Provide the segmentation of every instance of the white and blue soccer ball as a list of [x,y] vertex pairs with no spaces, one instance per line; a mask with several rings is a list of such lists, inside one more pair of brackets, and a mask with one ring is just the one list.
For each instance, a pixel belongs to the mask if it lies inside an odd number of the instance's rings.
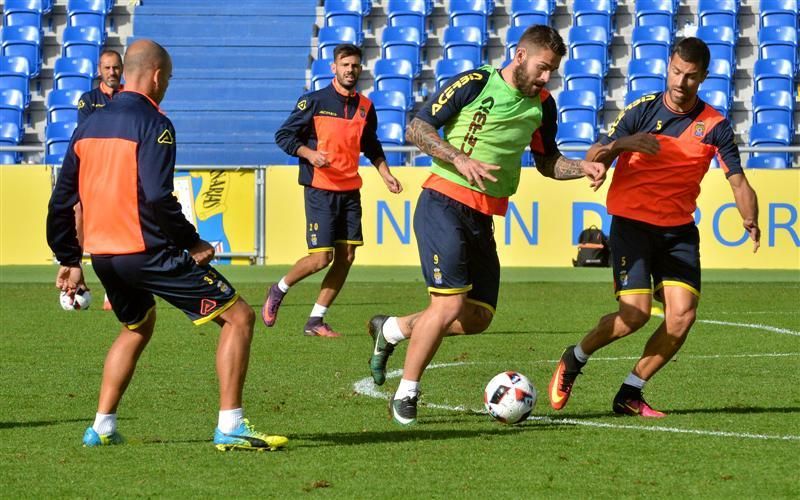
[[91,294],[89,290],[79,288],[73,297],[63,291],[60,294],[60,304],[63,309],[68,311],[79,310],[84,310],[88,309],[91,303]]
[[528,418],[534,407],[537,397],[537,391],[528,378],[516,371],[506,371],[498,374],[491,379],[484,390],[484,403],[486,411],[495,419],[506,424],[516,424]]

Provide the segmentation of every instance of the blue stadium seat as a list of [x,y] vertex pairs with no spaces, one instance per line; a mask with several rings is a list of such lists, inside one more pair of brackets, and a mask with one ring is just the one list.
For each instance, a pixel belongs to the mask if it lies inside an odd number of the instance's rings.
[[746,166],[749,168],[786,168],[791,166],[784,155],[773,153],[763,153],[759,155],[751,154],[747,161]]
[[[564,123],[559,126],[556,138],[556,142],[559,148],[566,146],[587,146],[587,149],[596,141],[596,128],[592,123],[578,122],[571,122],[569,123]],[[562,152],[563,155],[569,158],[576,159],[583,159],[585,155],[585,151]]]
[[471,26],[458,27],[450,26],[445,29],[443,53],[445,58],[450,59],[467,59],[472,61],[479,67],[484,59],[482,39],[483,35],[479,29]]
[[336,47],[343,43],[350,43],[358,46],[358,35],[352,27],[346,26],[333,26],[329,27],[324,27],[319,30],[318,37],[318,59],[333,59],[333,54]]
[[671,34],[675,32],[675,21],[677,10],[675,5],[672,0],[636,0],[635,5],[635,26],[662,26],[668,28]]
[[449,80],[453,77],[465,71],[467,71],[476,67],[473,61],[465,59],[443,59],[438,61],[435,68],[436,84],[436,89],[438,90]]
[[722,115],[727,118],[730,110],[730,101],[728,96],[726,93],[719,90],[700,90],[697,95],[705,102],[717,110]]
[[362,27],[363,21],[363,4],[361,0],[326,0],[324,6],[324,26],[328,27],[337,26],[349,26],[357,33],[357,41],[356,45],[361,45],[363,41],[363,31]]
[[782,26],[772,26],[761,29],[758,34],[759,54],[759,58],[768,60],[783,59],[789,60],[792,64],[793,68],[797,68],[798,56],[797,57],[798,41],[798,32],[796,27]]
[[43,13],[41,0],[6,0],[3,9],[3,26],[32,26],[41,31],[42,27],[42,19]]
[[332,67],[333,60],[319,60],[319,59],[312,62],[311,69],[311,90],[315,91],[325,87],[329,84],[334,76],[334,73]]
[[759,15],[759,28],[774,26],[787,26],[792,27],[798,25],[798,10],[800,7],[797,0],[760,0]]
[[449,7],[449,25],[457,27],[466,27],[471,26],[479,29],[482,35],[481,44],[485,45],[488,39],[488,6],[486,0],[451,0]]
[[78,118],[78,112],[77,107],[82,91],[71,89],[69,90],[52,90],[47,97],[47,124],[58,122],[71,121],[77,122]]
[[424,37],[423,41],[427,40],[427,23],[426,19],[429,14],[429,6],[425,0],[389,0],[386,6],[387,18],[387,22],[388,26],[409,26],[416,27]]
[[653,94],[659,92],[656,90],[645,88],[641,88],[643,89],[638,89],[634,91],[628,91],[625,96],[624,105],[627,106],[643,96]]
[[738,25],[737,21],[738,11],[738,0],[699,0],[698,7],[698,14],[699,26],[727,26],[732,29],[735,37],[738,37]]
[[572,7],[573,13],[573,26],[597,26],[605,29],[607,37],[606,41],[610,44],[613,31],[612,17],[614,12],[612,3],[608,0],[575,0]]
[[596,95],[590,91],[580,90],[564,90],[559,94],[558,101],[558,119],[559,123],[579,122],[586,122],[596,125],[598,116],[598,100]]
[[414,71],[410,62],[406,60],[391,60],[381,59],[376,62],[374,67],[375,83],[375,90],[379,91],[396,90],[404,94],[410,102],[413,98],[413,75]]
[[0,123],[12,123],[16,125],[21,134],[24,129],[24,98],[22,94],[19,90],[10,88],[4,89],[0,88]]
[[641,89],[651,89],[657,91],[664,91],[666,87],[666,62],[660,59],[633,59],[629,62],[628,69],[628,91],[633,91]]
[[106,0],[69,0],[67,6],[67,26],[84,26],[97,28],[101,34],[102,41],[105,42],[106,35],[105,22],[106,20],[107,6]]
[[[792,136],[790,130],[785,124],[767,123],[753,124],[750,130],[750,146],[771,146],[775,147],[782,146],[789,146]],[[788,153],[768,153],[768,154],[784,158],[787,164],[790,160]],[[757,157],[762,155],[756,152]]]
[[586,59],[582,60],[570,59],[564,65],[564,79],[567,90],[587,90],[592,92],[598,97],[598,106],[602,107],[605,97],[602,62],[594,59]]
[[531,25],[549,25],[551,10],[549,0],[512,0],[510,7],[510,27],[522,27],[526,28]]
[[767,90],[769,91],[756,92],[753,96],[753,123],[768,123],[785,124],[791,131],[794,127],[793,120],[793,103],[792,94],[784,90]]
[[399,123],[405,130],[406,119],[406,115],[408,108],[408,101],[405,95],[398,91],[373,91],[369,97],[372,102],[378,116],[378,123],[388,122]]
[[793,92],[793,67],[791,61],[782,59],[772,60],[762,60],[756,61],[754,68],[754,79],[755,85],[754,92],[758,92],[766,90],[784,90],[788,92]]
[[[19,128],[15,123],[7,122],[0,122],[0,146],[14,146],[19,145],[22,134],[20,132]],[[19,152],[4,151],[0,151],[0,164],[16,164],[20,162],[21,156]]]
[[[377,134],[379,140],[383,146],[402,146],[404,143],[404,129],[400,124],[390,122],[388,123],[379,123]],[[404,165],[405,154],[398,152],[388,152],[385,154],[388,165]]]
[[381,47],[381,55],[383,59],[405,59],[411,61],[415,77],[420,74],[422,67],[421,53],[422,39],[422,35],[416,27],[408,26],[386,27],[383,32]]
[[569,34],[569,58],[573,60],[580,60],[593,59],[602,62],[602,74],[604,77],[607,72],[609,63],[608,31],[604,28],[599,26],[589,26],[579,27],[577,26],[570,29]]
[[103,35],[97,27],[91,26],[67,26],[64,31],[62,56],[69,58],[86,58],[92,61],[93,65],[96,66],[99,60],[99,56],[103,43]]
[[22,92],[25,99],[26,108],[30,103],[30,95],[29,88],[30,72],[29,63],[27,59],[23,57],[15,56],[10,57],[4,56],[0,56],[0,88],[16,88]]
[[32,79],[38,75],[41,67],[42,51],[42,36],[40,30],[34,26],[5,26],[2,31],[2,41],[0,45],[2,49],[2,55],[7,56],[18,56],[25,57],[28,61]]
[[91,90],[94,78],[95,68],[91,60],[84,58],[65,58],[63,57],[56,60],[54,68],[54,89],[75,89],[85,91]]
[[77,122],[59,122],[53,123],[46,127],[45,132],[45,162],[49,164],[61,164],[66,153],[72,134],[76,128]]
[[639,26],[634,28],[632,34],[632,59],[645,59],[652,58],[666,61],[670,58],[671,40],[671,33],[669,29],[663,26]]
[[519,26],[515,26],[509,27],[506,33],[506,44],[505,46],[506,62],[509,62],[513,57],[520,38],[526,29],[527,29],[528,25],[521,25]]
[[708,75],[705,81],[701,85],[701,89],[710,84],[711,81],[718,80],[725,82],[729,88],[726,92],[727,94],[731,94],[733,89],[733,71],[729,61],[722,59],[713,59],[709,62]]
[[421,154],[416,156],[415,155],[413,162],[413,166],[417,166],[428,167],[432,165],[432,159],[429,155]]
[[696,37],[704,41],[708,46],[711,53],[711,59],[720,59],[727,60],[733,69],[736,65],[735,54],[735,37],[733,29],[728,26],[701,26],[697,28]]

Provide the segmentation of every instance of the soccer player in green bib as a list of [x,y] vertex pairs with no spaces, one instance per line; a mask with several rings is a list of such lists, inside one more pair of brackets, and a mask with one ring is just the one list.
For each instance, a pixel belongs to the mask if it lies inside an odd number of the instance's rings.
[[[407,128],[406,139],[433,158],[432,175],[426,180],[415,210],[414,227],[424,276],[430,295],[430,305],[423,311],[402,317],[376,316],[369,321],[369,331],[374,341],[370,367],[375,384],[382,385],[385,381],[386,364],[397,343],[410,338],[400,384],[390,404],[393,420],[405,426],[416,422],[420,378],[446,335],[481,333],[487,329],[495,313],[499,288],[500,269],[493,232],[492,216],[506,214],[509,196],[516,192],[520,179],[521,157],[529,144],[538,170],[545,176],[557,179],[589,178],[596,190],[605,180],[605,167],[600,163],[567,159],[559,152],[555,142],[557,111],[554,99],[544,88],[567,50],[560,35],[549,26],[537,25],[528,28],[521,37],[512,61],[500,70],[485,66],[456,75],[429,99]],[[436,131],[443,127],[443,137]]]

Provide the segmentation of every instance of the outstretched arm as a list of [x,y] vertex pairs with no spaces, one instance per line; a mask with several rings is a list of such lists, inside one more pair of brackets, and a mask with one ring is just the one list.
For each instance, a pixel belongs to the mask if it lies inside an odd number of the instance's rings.
[[743,220],[743,226],[748,232],[750,237],[753,242],[753,252],[756,253],[760,245],[760,239],[761,233],[758,224],[758,217],[759,213],[757,195],[750,185],[743,173],[731,175],[728,180],[732,188],[736,205]]
[[575,160],[564,157],[562,154],[558,153],[547,157],[543,157],[538,155],[534,155],[537,169],[544,176],[559,180],[566,180],[587,177],[591,180],[591,187],[596,191],[603,183],[605,179],[606,167],[600,163],[582,160]]

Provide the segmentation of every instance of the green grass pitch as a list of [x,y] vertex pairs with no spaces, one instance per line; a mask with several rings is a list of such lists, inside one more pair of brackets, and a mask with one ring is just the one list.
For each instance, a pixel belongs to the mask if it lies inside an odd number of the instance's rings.
[[[445,340],[423,380],[419,424],[406,430],[388,421],[385,398],[396,386],[406,346],[400,347],[390,361],[391,377],[383,388],[372,387],[367,362],[371,347],[364,325],[376,313],[408,313],[426,306],[427,296],[417,268],[359,268],[357,262],[350,279],[327,318],[343,339],[303,338],[302,327],[318,290],[319,277],[297,285],[285,299],[276,328],[267,330],[258,319],[245,395],[245,413],[258,428],[290,437],[288,450],[274,453],[218,452],[210,444],[218,413],[214,356],[218,328],[214,325],[195,327],[178,311],[159,301],[157,329],[119,411],[119,427],[129,444],[101,449],[81,448],[82,432],[93,420],[104,355],[119,329],[113,314],[101,310],[102,288],[91,274],[95,302],[89,311],[66,313],[59,308],[53,267],[1,267],[0,276],[0,497],[76,497],[475,498],[584,498],[605,497],[796,498],[800,495],[800,309],[800,271],[706,271],[698,320],[681,352],[645,389],[650,404],[670,414],[659,422],[611,416],[610,401],[657,323],[655,317],[644,330],[597,353],[577,381],[570,404],[560,413],[550,410],[545,390],[563,346],[576,342],[600,315],[615,308],[607,269],[504,269],[497,316],[488,333]],[[481,412],[483,387],[494,374],[511,368],[527,375],[540,392],[532,419],[519,426],[502,426]],[[260,309],[266,285],[279,277],[285,268],[220,267],[254,308]]]

